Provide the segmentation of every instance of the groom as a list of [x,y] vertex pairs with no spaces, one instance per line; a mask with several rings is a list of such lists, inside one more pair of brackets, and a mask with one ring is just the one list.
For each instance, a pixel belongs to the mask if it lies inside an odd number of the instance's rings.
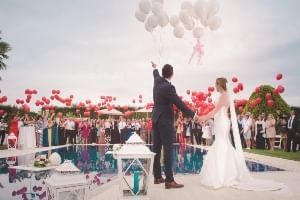
[[[156,154],[154,160],[153,170],[154,172],[154,184],[165,183],[165,188],[168,189],[177,188],[181,188],[185,186],[174,181],[172,166],[173,162],[173,140],[175,136],[173,103],[184,113],[188,116],[194,118],[198,118],[195,113],[186,106],[178,96],[176,92],[175,88],[170,81],[173,75],[173,67],[168,64],[164,65],[162,72],[162,78],[156,68],[157,66],[152,62],[154,81],[153,96],[154,102],[154,106],[152,114],[153,132],[153,149]],[[160,156],[162,147],[163,145],[164,161],[165,173],[166,179],[163,179],[161,173]]]

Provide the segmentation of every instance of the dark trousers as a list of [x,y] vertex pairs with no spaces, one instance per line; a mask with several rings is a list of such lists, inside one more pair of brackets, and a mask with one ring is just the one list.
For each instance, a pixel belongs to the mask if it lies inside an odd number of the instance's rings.
[[290,152],[291,148],[291,143],[293,140],[292,151],[295,152],[296,152],[297,143],[297,139],[296,132],[292,130],[288,130],[287,137],[287,151]]
[[66,130],[66,136],[70,137],[69,138],[69,143],[72,144],[76,144],[76,130]]
[[6,131],[5,130],[1,130],[0,132],[1,142],[1,147],[3,145],[5,137]]
[[196,129],[192,129],[191,132],[191,144],[194,145],[194,136],[195,138],[196,142],[195,140],[196,144],[198,144],[198,137],[199,139],[197,132],[197,130]]
[[120,132],[120,142],[121,144],[125,144],[125,143],[126,129],[121,129]]
[[153,150],[156,154],[154,160],[153,171],[154,169],[154,178],[157,178],[156,179],[161,177],[161,166],[160,162],[161,152],[162,147],[163,147],[164,159],[164,166],[165,170],[166,182],[170,182],[174,181],[172,166],[173,162],[173,140],[175,136],[175,134],[174,125],[172,121],[162,120],[161,119],[153,125]]
[[243,133],[240,133],[240,137],[242,148],[246,148],[247,147]]

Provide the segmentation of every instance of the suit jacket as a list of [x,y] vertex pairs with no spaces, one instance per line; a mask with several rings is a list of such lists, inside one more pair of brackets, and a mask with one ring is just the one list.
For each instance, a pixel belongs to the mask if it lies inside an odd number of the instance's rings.
[[153,123],[155,123],[160,119],[161,119],[174,123],[174,117],[173,104],[174,104],[184,113],[188,116],[192,117],[193,118],[195,114],[195,113],[186,106],[178,96],[176,92],[176,90],[174,86],[164,78],[160,76],[158,71],[156,68],[153,72],[154,80],[153,97],[154,103],[154,107],[152,113],[152,117]]
[[[292,123],[292,129],[287,128],[289,129],[287,130],[291,130],[295,132],[296,130],[297,132],[298,126],[297,128],[298,124],[298,118],[295,114],[295,116]],[[291,115],[287,122],[287,127],[288,127],[290,119],[291,119]]]

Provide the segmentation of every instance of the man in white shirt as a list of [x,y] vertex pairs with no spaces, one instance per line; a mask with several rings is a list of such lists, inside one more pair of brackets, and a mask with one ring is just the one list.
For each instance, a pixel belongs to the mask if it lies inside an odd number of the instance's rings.
[[298,141],[297,138],[296,134],[297,128],[297,118],[293,109],[290,114],[291,115],[288,121],[287,128],[288,128],[287,143],[287,152],[290,152],[291,148],[291,142],[293,141],[292,151],[295,152],[296,152],[297,142]]
[[120,140],[121,144],[125,144],[125,139],[126,127],[126,123],[123,117],[121,115],[120,120],[119,124],[118,122],[118,127],[120,135]]
[[65,143],[72,144],[76,143],[76,137],[75,126],[75,122],[72,120],[71,119],[67,119],[64,124],[65,130]]

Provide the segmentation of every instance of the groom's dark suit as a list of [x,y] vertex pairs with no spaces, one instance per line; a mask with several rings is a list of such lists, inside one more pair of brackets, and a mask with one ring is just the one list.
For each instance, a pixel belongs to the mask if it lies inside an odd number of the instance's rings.
[[152,114],[153,130],[153,150],[156,154],[155,156],[153,169],[154,171],[154,177],[157,179],[161,177],[161,173],[160,156],[162,146],[163,146],[164,160],[166,182],[170,182],[174,181],[172,167],[173,157],[172,153],[173,149],[173,140],[175,136],[174,120],[173,103],[183,112],[187,115],[193,118],[195,113],[186,106],[178,96],[174,86],[164,78],[160,76],[158,71],[156,68],[153,72],[154,80],[153,96],[154,102],[154,106]]

